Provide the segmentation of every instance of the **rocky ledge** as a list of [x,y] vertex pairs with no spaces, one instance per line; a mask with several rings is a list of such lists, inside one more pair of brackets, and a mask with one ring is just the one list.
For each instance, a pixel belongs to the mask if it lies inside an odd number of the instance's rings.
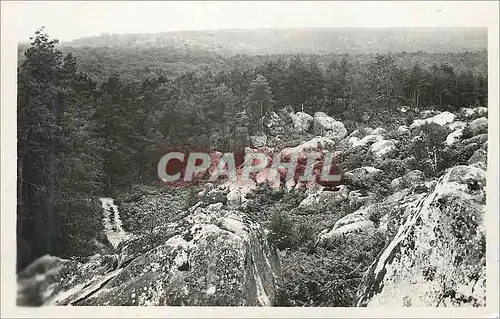
[[417,206],[408,207],[407,218],[393,239],[367,272],[360,288],[357,302],[357,306],[397,306],[420,306],[427,307],[450,306],[486,306],[486,272],[485,249],[486,242],[484,225],[486,173],[483,169],[473,166],[457,166],[449,169],[445,175],[440,178],[433,191],[423,198]]
[[195,306],[273,306],[280,279],[279,266],[276,251],[269,248],[263,228],[238,211],[224,209],[222,203],[212,204],[203,208],[199,203],[186,212],[186,216],[177,223],[161,227],[144,236],[127,239],[118,246],[120,252],[115,255],[96,255],[81,262],[48,256],[41,257],[18,275],[18,305],[27,306],[55,305],[166,306],[184,305]]

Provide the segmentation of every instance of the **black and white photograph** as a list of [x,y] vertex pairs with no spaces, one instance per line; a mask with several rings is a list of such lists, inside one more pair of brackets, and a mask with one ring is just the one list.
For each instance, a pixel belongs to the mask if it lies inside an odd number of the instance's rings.
[[[2,1],[2,39],[8,27],[11,46],[2,41],[2,242],[2,289],[2,308],[8,297],[12,308],[38,315],[48,308],[68,317],[81,310],[88,316],[98,316],[100,309],[120,309],[121,316],[147,316],[141,311],[201,307],[191,316],[205,317],[210,309],[232,309],[232,318],[246,315],[237,309],[280,309],[269,316],[293,316],[295,309],[317,309],[299,312],[304,316],[316,314],[323,317],[348,316],[351,308],[367,309],[358,316],[375,316],[377,310],[417,307],[424,310],[401,310],[400,315],[436,315],[455,308],[455,315],[498,317],[498,2],[256,1],[53,1]],[[13,285],[5,289],[3,278]]]

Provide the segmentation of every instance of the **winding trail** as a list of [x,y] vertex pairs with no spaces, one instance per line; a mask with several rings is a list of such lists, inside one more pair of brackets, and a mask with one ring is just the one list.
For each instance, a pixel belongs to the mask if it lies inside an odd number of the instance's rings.
[[103,212],[103,224],[106,236],[115,249],[118,245],[118,244],[128,237],[127,233],[123,230],[118,208],[114,203],[114,200],[111,198],[99,198],[102,204]]

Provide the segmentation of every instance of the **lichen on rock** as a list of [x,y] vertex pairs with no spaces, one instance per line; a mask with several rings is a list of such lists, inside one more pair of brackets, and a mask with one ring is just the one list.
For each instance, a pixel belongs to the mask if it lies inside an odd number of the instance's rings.
[[420,201],[416,207],[408,207],[406,220],[399,228],[394,238],[367,272],[359,292],[357,306],[425,306],[429,307],[444,306],[486,306],[486,276],[484,219],[485,207],[485,185],[486,171],[472,166],[457,166],[448,170],[436,185],[434,190]]
[[160,229],[165,232],[165,237],[158,233],[143,237],[137,237],[121,244],[121,254],[115,256],[114,263],[104,263],[100,258],[83,263],[79,263],[47,256],[20,274],[19,304],[28,305],[41,305],[56,301],[60,305],[93,305],[178,306],[182,305],[199,306],[268,306],[273,305],[279,283],[279,265],[276,252],[268,245],[265,233],[259,224],[253,222],[239,211],[224,209],[222,203],[202,207],[198,206],[179,222]]

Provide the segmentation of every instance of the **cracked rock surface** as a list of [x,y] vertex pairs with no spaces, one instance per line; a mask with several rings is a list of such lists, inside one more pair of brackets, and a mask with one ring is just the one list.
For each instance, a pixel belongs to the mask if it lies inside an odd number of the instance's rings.
[[49,256],[41,257],[29,267],[19,274],[18,305],[62,305],[161,306],[189,305],[206,306],[273,306],[279,281],[279,266],[276,253],[269,247],[262,228],[239,211],[224,209],[222,202],[204,207],[196,205],[178,223],[160,227],[154,232],[126,240],[119,245],[119,254],[106,256],[96,255],[84,262],[80,262]]

